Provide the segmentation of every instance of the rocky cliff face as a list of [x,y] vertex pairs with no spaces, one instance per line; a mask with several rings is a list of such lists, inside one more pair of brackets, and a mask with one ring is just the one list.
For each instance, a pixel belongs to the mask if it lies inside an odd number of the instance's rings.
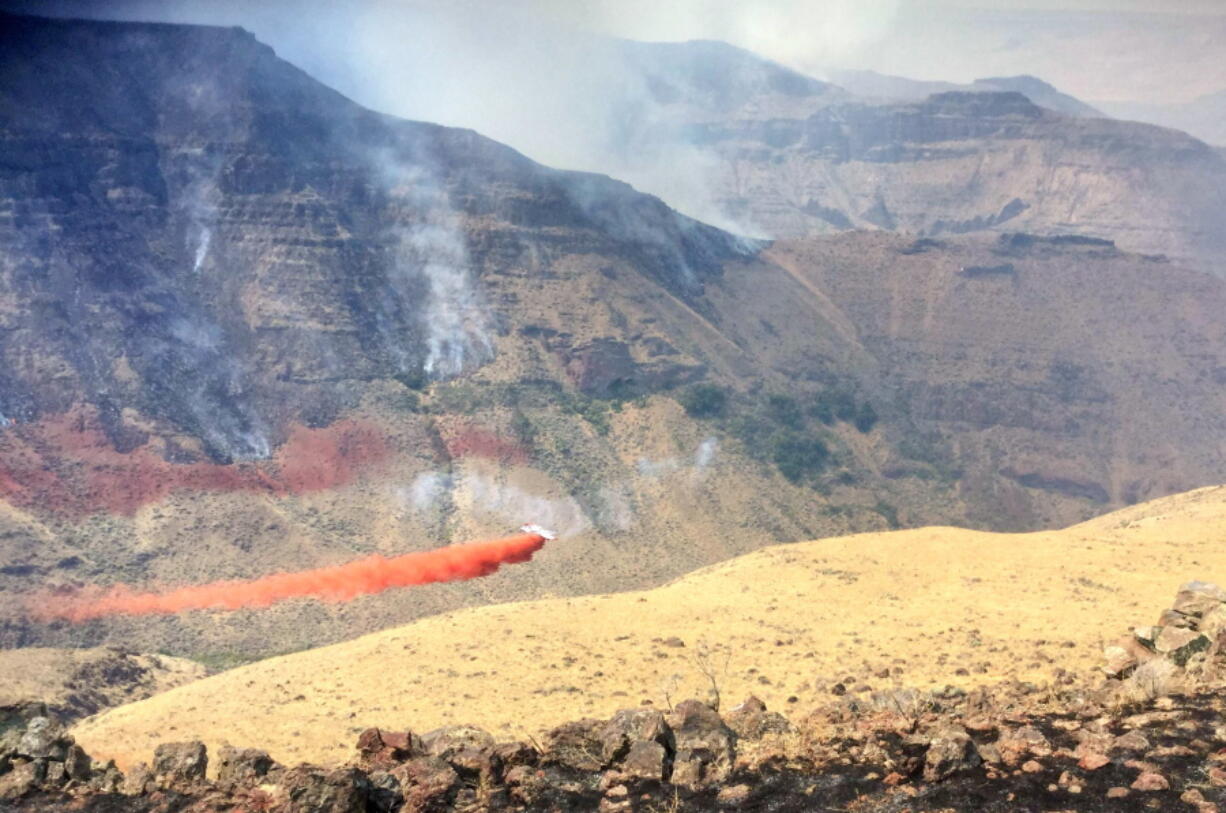
[[[410,617],[474,602],[647,585],[767,543],[903,524],[966,523],[1012,528],[1073,521],[1125,502],[1224,479],[1219,429],[1223,336],[1206,315],[1222,297],[1220,282],[1168,264],[1064,240],[1026,249],[967,239],[940,244],[863,234],[763,248],[694,221],[610,178],[549,170],[475,133],[392,119],[360,108],[309,78],[239,29],[49,21],[5,17],[0,73],[0,596],[11,611],[0,624],[4,644],[130,642],[191,654],[268,653],[337,639]],[[569,539],[526,568],[467,585],[441,585],[332,608],[309,603],[222,618],[126,619],[73,628],[32,623],[21,612],[31,592],[118,581],[173,583],[254,576],[499,533],[530,519],[555,528]],[[885,172],[937,158],[973,163],[978,138],[1022,138],[1051,118],[1016,95],[935,100],[896,119],[905,140],[863,135],[896,120],[864,107],[862,129],[818,122],[744,125],[782,150]],[[759,77],[778,99],[817,99],[828,90],[770,70]],[[882,325],[880,313],[930,313],[937,292],[948,294],[945,334],[927,317]],[[1029,335],[1027,328],[1061,313],[1058,347]],[[888,224],[902,209],[885,197],[866,216]],[[830,206],[824,217],[859,222],[858,208]],[[723,150],[731,132],[710,124],[704,137]],[[1016,328],[1004,345],[988,340],[1004,319]],[[754,102],[719,92],[708,108]],[[1142,452],[1142,425],[1163,444]],[[1186,142],[1189,168],[1200,160],[1196,142]],[[1054,447],[1061,465],[1039,465]],[[1124,376],[1117,346],[1132,354]]]
[[1039,108],[1020,93],[950,91],[914,103],[878,105],[851,104],[829,105],[806,116],[710,121],[692,126],[690,137],[722,158],[724,207],[730,212],[778,237],[823,233],[852,228],[884,229],[928,236],[983,231],[1020,230],[1041,234],[1071,233],[1115,240],[1124,249],[1179,258],[1211,272],[1221,273],[1226,250],[1222,192],[1226,166],[1214,149],[1182,133],[1136,123],[1063,115]]
[[[673,294],[692,297],[738,248],[730,237],[673,214],[662,205],[608,179],[551,172],[473,133],[387,119],[357,107],[297,71],[242,31],[168,26],[6,20],[1,111],[6,162],[0,185],[5,255],[5,369],[0,409],[8,420],[27,422],[84,401],[96,406],[107,439],[126,452],[157,434],[177,433],[200,439],[200,447],[172,452],[221,460],[263,458],[284,441],[287,422],[328,423],[338,409],[354,404],[348,381],[399,377],[449,378],[491,360],[495,330],[476,289],[480,276],[523,259],[515,233],[526,227],[559,252],[619,255]],[[162,423],[153,433],[124,418],[125,409]]]

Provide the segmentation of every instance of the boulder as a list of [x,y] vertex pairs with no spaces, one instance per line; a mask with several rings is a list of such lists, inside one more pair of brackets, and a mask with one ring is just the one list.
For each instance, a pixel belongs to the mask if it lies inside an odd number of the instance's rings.
[[602,728],[599,733],[601,744],[601,757],[604,765],[610,765],[623,758],[636,741],[654,742],[666,747],[671,746],[672,736],[662,713],[654,709],[636,708],[619,710]]
[[1148,792],[1163,791],[1168,790],[1170,786],[1168,780],[1160,774],[1152,772],[1142,772],[1132,784],[1131,788],[1135,790]]
[[777,712],[769,712],[764,702],[755,696],[751,696],[743,702],[728,711],[724,717],[726,723],[740,739],[757,740],[769,733],[786,733],[791,727],[787,719]]
[[504,772],[516,766],[533,766],[537,764],[539,754],[535,749],[523,742],[516,741],[499,743],[494,746],[493,752],[499,759],[504,768]]
[[[494,738],[487,732],[475,726],[463,725],[452,725],[433,730],[421,736],[421,750],[428,755],[448,760],[455,754],[465,749],[492,750],[495,744]],[[412,746],[410,742],[406,746],[407,750],[411,750]]]
[[1226,630],[1226,605],[1220,604],[1207,612],[1200,620],[1198,624],[1198,631],[1216,643]]
[[374,770],[367,775],[371,786],[370,795],[370,805],[375,813],[390,813],[401,810],[404,800],[399,780],[389,772],[384,770]]
[[1178,665],[1183,666],[1192,654],[1208,649],[1211,642],[1208,637],[1195,630],[1189,628],[1169,627],[1164,627],[1154,640],[1154,647],[1155,651],[1168,657]]
[[82,748],[74,743],[67,748],[64,765],[68,778],[80,782],[87,782],[91,778],[92,760]]
[[[360,734],[357,744],[359,755],[359,762],[365,767],[388,767],[423,751],[422,740],[411,732],[391,732],[376,728],[368,728]],[[444,739],[443,729],[431,733],[437,734],[440,742]]]
[[693,786],[726,779],[730,775],[735,759],[735,734],[711,707],[697,700],[687,700],[677,705],[667,721],[674,734],[675,751],[672,780],[674,784]]
[[460,782],[459,775],[449,763],[435,756],[413,757],[392,769],[389,773],[398,780],[404,798],[405,810],[419,811],[440,810],[448,809],[452,792],[457,788]]
[[1215,584],[1198,581],[1194,581],[1181,585],[1171,609],[1183,615],[1197,619],[1226,602],[1226,591]]
[[49,718],[40,716],[32,719],[28,724],[16,747],[16,754],[32,759],[49,759],[62,762],[66,756],[68,746],[72,744],[72,739],[63,733],[60,727]]
[[121,786],[121,792],[126,795],[135,796],[142,795],[154,789],[154,777],[147,764],[141,762],[131,768],[123,779]]
[[276,764],[266,751],[255,749],[239,749],[229,746],[223,746],[218,755],[218,781],[222,783],[235,784],[258,784],[266,777]]
[[1111,751],[1119,751],[1131,753],[1142,753],[1148,751],[1150,747],[1150,741],[1139,732],[1135,731],[1130,731],[1114,738],[1108,750]]
[[204,743],[197,741],[164,743],[156,747],[152,767],[155,780],[161,787],[173,787],[194,784],[204,779],[208,763],[207,750]]
[[12,800],[20,798],[34,791],[44,779],[45,773],[45,762],[39,761],[28,761],[17,765],[8,772],[0,777],[0,799],[7,800]]
[[372,787],[365,774],[355,768],[346,768],[329,771],[309,765],[302,765],[286,771],[279,784],[280,790],[288,803],[285,807],[297,813],[365,813],[371,798]]
[[1015,767],[1028,756],[1046,756],[1052,753],[1050,742],[1039,730],[1031,726],[1024,726],[1017,729],[1006,729],[1001,732],[996,743],[1002,762],[1009,767]]
[[67,777],[63,762],[53,761],[48,761],[45,766],[44,777],[42,783],[44,787],[57,788],[65,782]]
[[930,782],[940,781],[959,771],[979,765],[981,760],[973,742],[967,731],[959,726],[951,725],[939,730],[933,735],[925,757],[923,776],[924,780]]
[[546,762],[565,766],[579,771],[597,771],[605,767],[605,722],[592,719],[583,719],[563,724],[551,730],[545,735],[544,754]]
[[668,773],[668,755],[665,747],[656,741],[636,740],[630,747],[628,752],[622,760],[619,767],[623,774],[640,779],[649,780],[663,781]]
[[464,748],[452,754],[448,761],[462,778],[473,779],[486,784],[493,782],[501,773],[501,762],[495,753],[493,747],[488,748]]
[[1173,661],[1164,657],[1151,660],[1138,667],[1125,682],[1148,697],[1159,697],[1170,694],[1176,683],[1179,669]]

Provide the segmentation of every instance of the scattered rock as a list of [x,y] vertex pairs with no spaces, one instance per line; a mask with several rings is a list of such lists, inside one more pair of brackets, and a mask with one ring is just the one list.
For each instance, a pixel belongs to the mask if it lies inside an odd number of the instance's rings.
[[1168,780],[1160,774],[1152,772],[1142,772],[1131,785],[1131,789],[1141,791],[1151,792],[1169,790],[1169,785]]
[[1111,763],[1111,760],[1103,754],[1099,753],[1088,753],[1080,758],[1078,765],[1082,770],[1093,772]]
[[1110,748],[1111,751],[1120,751],[1132,753],[1144,752],[1150,749],[1150,743],[1143,735],[1136,731],[1131,731],[1113,738]]
[[1004,764],[1013,767],[1019,764],[1027,756],[1046,756],[1051,754],[1051,745],[1045,736],[1036,728],[1029,726],[1025,726],[1012,730],[1002,730],[996,743],[996,747]]

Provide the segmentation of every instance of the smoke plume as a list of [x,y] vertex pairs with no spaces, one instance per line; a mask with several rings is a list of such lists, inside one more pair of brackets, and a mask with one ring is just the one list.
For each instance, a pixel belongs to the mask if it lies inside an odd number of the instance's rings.
[[523,533],[499,539],[475,542],[390,558],[374,555],[344,564],[291,573],[280,573],[252,580],[229,580],[165,591],[138,593],[122,585],[102,594],[83,594],[69,598],[42,599],[31,611],[40,620],[64,619],[75,623],[112,615],[173,614],[189,610],[264,607],[290,598],[309,597],[338,602],[395,588],[431,583],[472,579],[490,575],[506,564],[526,562],[543,547],[547,537],[538,533]]

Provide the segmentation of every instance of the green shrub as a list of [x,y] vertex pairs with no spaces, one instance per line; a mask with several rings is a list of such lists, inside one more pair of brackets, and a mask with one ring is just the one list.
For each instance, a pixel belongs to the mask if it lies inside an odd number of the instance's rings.
[[882,500],[878,500],[878,502],[874,505],[872,510],[882,516],[886,521],[890,529],[897,529],[901,527],[898,516],[897,509],[892,505]]
[[875,410],[871,404],[866,401],[860,404],[856,412],[854,420],[854,424],[858,431],[862,433],[867,433],[871,431],[878,421],[878,416]]
[[825,469],[830,457],[829,450],[823,441],[816,437],[805,436],[795,432],[780,432],[772,441],[771,459],[785,478],[794,483],[798,483],[812,476],[819,474]]
[[778,423],[789,428],[798,429],[802,426],[804,417],[800,407],[794,398],[786,395],[774,394],[768,397],[767,406],[771,418]]
[[713,418],[722,416],[726,411],[728,395],[725,389],[713,384],[700,383],[692,386],[682,392],[679,401],[689,416],[697,418]]

